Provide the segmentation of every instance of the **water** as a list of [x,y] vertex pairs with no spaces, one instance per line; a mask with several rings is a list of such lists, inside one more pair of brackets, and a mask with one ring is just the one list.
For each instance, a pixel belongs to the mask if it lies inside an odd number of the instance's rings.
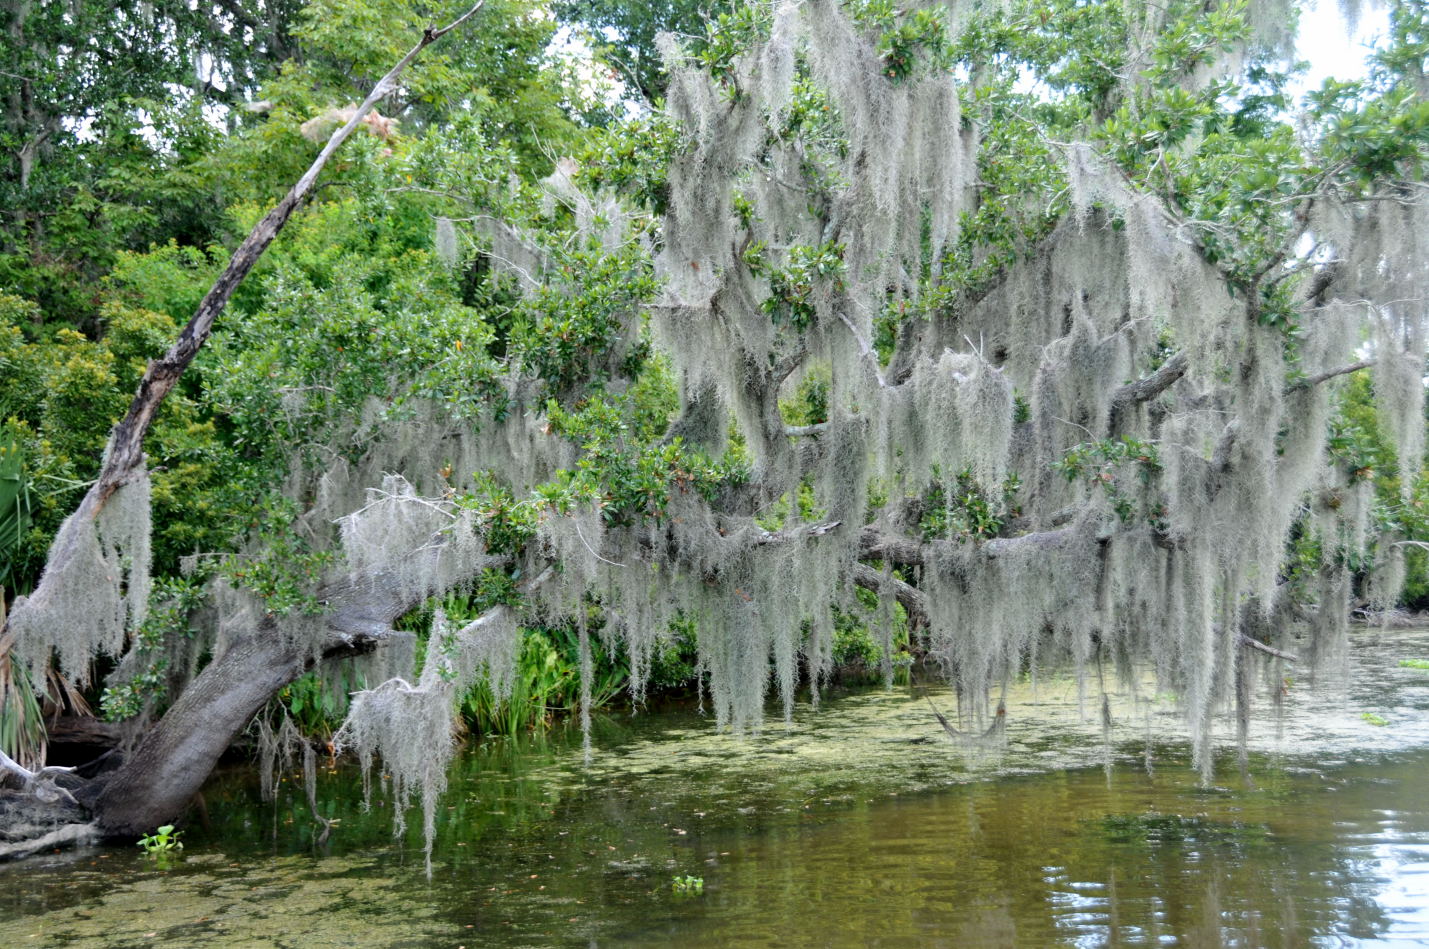
[[[319,809],[340,822],[321,846],[301,795],[290,788],[275,805],[261,803],[246,769],[219,776],[205,793],[210,826],[188,828],[183,854],[164,868],[127,846],[54,855],[0,868],[0,946],[826,946],[1284,946],[1429,945],[1429,671],[1398,667],[1400,657],[1429,657],[1429,629],[1355,635],[1347,687],[1274,679],[1280,709],[1261,708],[1245,773],[1228,744],[1211,787],[1200,786],[1179,741],[1146,742],[1174,732],[1175,706],[1167,697],[1120,688],[1114,698],[1107,750],[1096,683],[1061,680],[1019,684],[1010,695],[1005,752],[947,739],[922,696],[877,691],[845,696],[748,740],[721,735],[690,711],[608,719],[598,725],[595,760],[584,768],[577,734],[484,745],[462,756],[447,799],[430,882],[415,833],[395,843],[381,797],[364,813],[357,775],[342,765],[320,774]],[[702,878],[698,892],[675,892],[675,875]],[[935,690],[931,699],[950,714],[953,700]]]

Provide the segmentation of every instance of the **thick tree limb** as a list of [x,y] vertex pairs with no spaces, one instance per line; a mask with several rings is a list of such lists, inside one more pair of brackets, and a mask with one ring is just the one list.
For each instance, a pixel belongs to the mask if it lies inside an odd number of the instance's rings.
[[[889,560],[895,563],[913,565],[924,564],[927,560],[931,545],[888,533],[873,525],[864,528],[860,536],[860,558]],[[986,558],[995,559],[1028,549],[1053,549],[1073,539],[1086,528],[1076,525],[1025,534],[1015,537],[994,539],[981,544],[978,548]]]
[[83,715],[67,715],[54,719],[46,719],[48,738],[50,747],[63,744],[93,746],[112,748],[121,742],[124,730],[119,724]]
[[861,531],[859,556],[863,559],[889,560],[894,563],[909,565],[918,565],[924,563],[927,554],[926,545],[908,538],[888,533],[876,526],[870,525]]
[[[366,653],[399,635],[391,627],[396,618],[419,604],[429,591],[415,590],[392,570],[346,577],[321,589],[319,598],[327,607],[322,638],[317,642],[284,634],[272,615],[263,617],[252,632],[237,639],[199,674],[105,784],[97,800],[96,814],[105,834],[136,835],[179,817],[225,750],[273,694],[312,667],[317,659]],[[473,573],[502,562],[494,557],[473,566]],[[419,554],[435,559],[441,553],[434,547]]]
[[855,563],[849,578],[857,585],[881,595],[891,590],[895,598],[904,608],[912,624],[927,626],[927,599],[923,592],[896,577],[888,576],[866,564]]
[[[1057,528],[1065,526],[1078,518],[1085,510],[1080,506],[1068,506],[1055,511],[1049,516],[1043,516],[1041,523],[1053,528]],[[1003,527],[1003,532],[1010,535],[1018,535],[1028,532],[1036,522],[1032,517],[1024,515],[1012,519],[1006,522]]]
[[821,536],[831,532],[841,526],[842,521],[830,521],[812,524],[802,525],[779,531],[764,531],[754,537],[753,546],[762,546],[780,544],[801,538]]
[[1115,434],[1123,427],[1127,413],[1135,406],[1155,398],[1184,376],[1189,364],[1185,352],[1177,352],[1146,378],[1122,386],[1113,394],[1110,409],[1110,431]]
[[1041,550],[1054,550],[1077,538],[1087,528],[1079,525],[1075,525],[1055,529],[1029,533],[1015,537],[994,539],[982,545],[983,554],[991,559],[1008,556],[1028,549]]

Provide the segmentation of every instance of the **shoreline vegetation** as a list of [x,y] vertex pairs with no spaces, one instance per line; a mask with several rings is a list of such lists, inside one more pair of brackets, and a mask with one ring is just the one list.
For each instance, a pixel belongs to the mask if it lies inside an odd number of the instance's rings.
[[[598,712],[691,694],[713,731],[741,736],[789,725],[846,681],[946,684],[957,701],[930,709],[948,740],[1003,741],[1007,696],[1025,681],[1069,669],[1091,714],[1149,669],[1175,709],[1147,725],[1188,739],[1199,781],[1211,786],[1227,713],[1241,742],[1291,688],[1350,655],[1358,622],[1386,630],[1429,608],[1429,469],[1425,465],[1429,305],[1429,3],[1390,0],[1359,77],[1303,89],[1294,11],[1263,0],[1024,0],[899,5],[888,0],[256,0],[219,4],[12,3],[0,55],[0,250],[0,857],[92,838],[166,840],[221,758],[251,742],[264,780],[301,765],[310,808],[319,755],[349,753],[386,785],[394,831],[419,815],[428,872],[459,736],[520,735],[571,720],[591,761]],[[1357,721],[1387,733],[1408,726],[1387,709],[1360,708]]]

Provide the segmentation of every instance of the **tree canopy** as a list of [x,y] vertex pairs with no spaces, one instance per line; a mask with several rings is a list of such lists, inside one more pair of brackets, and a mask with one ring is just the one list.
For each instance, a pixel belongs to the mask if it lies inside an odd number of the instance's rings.
[[[898,6],[882,0],[735,3],[697,33],[661,34],[657,71],[643,29],[607,35],[664,101],[623,114],[591,93],[588,68],[550,44],[555,24],[541,3],[496,3],[407,72],[231,300],[208,344],[154,418],[144,465],[103,503],[69,514],[133,385],[223,267],[230,235],[246,232],[425,24],[463,4],[312,2],[285,21],[294,56],[235,104],[222,131],[198,116],[157,147],[158,181],[212,210],[201,230],[159,229],[147,250],[126,236],[95,257],[98,305],[65,303],[16,284],[0,298],[0,404],[21,487],[0,517],[11,584],[38,589],[11,606],[1,660],[44,694],[51,669],[82,690],[106,655],[105,703],[134,729],[123,763],[75,792],[102,833],[140,833],[176,816],[224,748],[276,692],[307,671],[360,662],[364,683],[336,740],[392,775],[402,802],[420,801],[429,836],[450,755],[456,702],[478,681],[498,697],[510,691],[522,624],[560,625],[574,632],[587,723],[595,649],[622,648],[637,697],[673,628],[694,629],[696,678],[719,727],[757,731],[772,694],[788,716],[802,688],[817,702],[841,623],[861,622],[879,639],[887,675],[898,630],[910,628],[927,663],[955,685],[969,721],[987,720],[1008,680],[1042,664],[1141,676],[1182,697],[1198,766],[1210,774],[1216,715],[1231,708],[1246,728],[1256,675],[1341,649],[1352,608],[1391,610],[1423,572],[1426,312],[1426,8],[1397,1],[1368,77],[1291,96],[1294,8],[1271,4],[1021,2]],[[557,5],[599,30],[606,5]],[[28,268],[42,257],[33,219],[8,232],[31,241]],[[448,618],[454,591],[471,615]]]

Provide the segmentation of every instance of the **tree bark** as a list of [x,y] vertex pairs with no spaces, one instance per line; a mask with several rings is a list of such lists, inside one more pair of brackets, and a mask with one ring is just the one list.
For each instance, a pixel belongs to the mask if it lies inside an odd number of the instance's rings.
[[[380,648],[400,635],[391,628],[396,618],[419,605],[424,597],[389,570],[372,574],[345,577],[325,587],[320,598],[329,607],[321,640],[285,635],[272,616],[261,621],[256,629],[235,641],[203,670],[105,783],[92,807],[102,833],[117,836],[139,835],[178,818],[210,774],[217,761],[268,700],[321,659],[351,656]],[[491,556],[472,566],[473,575],[503,562]],[[434,571],[442,551],[434,546],[423,552]]]
[[280,636],[253,635],[240,641],[211,663],[187,689],[105,785],[94,806],[101,830],[108,835],[139,835],[177,818],[210,774],[222,753],[270,698],[306,670],[309,648],[295,643],[284,645]]
[[[251,633],[235,641],[196,678],[113,774],[75,793],[88,806],[103,834],[138,835],[179,817],[227,747],[269,699],[321,657],[370,649],[391,635],[390,623],[410,606],[390,578],[346,578],[329,589],[335,607],[328,623],[329,636],[321,645],[284,637],[270,616]],[[148,366],[125,417],[111,433],[100,474],[79,505],[75,517],[95,518],[117,489],[135,477],[145,463],[142,443],[155,413],[211,333],[213,325],[233,293],[314,186],[326,163],[423,49],[476,14],[485,1],[478,0],[465,14],[445,27],[426,29],[417,44],[381,79],[346,124],[335,132],[308,170],[245,239],[168,352]],[[63,576],[50,562],[31,599],[84,595],[84,591],[52,589],[51,576]],[[65,557],[71,551],[51,549],[51,561]]]
[[1114,436],[1124,428],[1131,409],[1158,396],[1177,381],[1183,377],[1188,367],[1188,360],[1184,352],[1177,352],[1146,378],[1122,386],[1112,395],[1109,418],[1109,430]]

